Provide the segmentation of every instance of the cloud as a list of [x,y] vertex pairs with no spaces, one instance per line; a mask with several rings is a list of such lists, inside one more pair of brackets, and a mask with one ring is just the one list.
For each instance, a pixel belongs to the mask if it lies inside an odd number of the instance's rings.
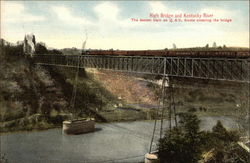
[[20,3],[14,2],[5,1],[1,1],[1,12],[2,16],[1,17],[4,22],[16,23],[17,22],[27,22],[44,21],[45,19],[45,17],[44,16],[34,15],[26,12],[24,5]]
[[[220,45],[227,44],[225,45],[249,46],[249,31],[245,29],[249,26],[248,17],[241,14],[248,12],[233,8],[230,10],[225,6],[196,5],[191,8],[184,3],[176,3],[160,1],[148,1],[141,4],[129,2],[123,6],[124,3],[113,1],[109,2],[103,1],[97,1],[91,4],[89,10],[84,10],[86,6],[90,5],[84,2],[83,5],[77,7],[82,14],[80,16],[71,3],[58,2],[50,3],[25,2],[25,5],[21,2],[8,2],[4,1],[5,5],[2,8],[2,24],[3,28],[1,37],[4,36],[10,41],[14,42],[23,39],[24,34],[24,30],[35,33],[38,39],[44,41],[47,45],[60,48],[75,46],[81,48],[83,39],[81,34],[83,30],[82,27],[86,28],[89,37],[87,45],[87,48],[102,48],[107,49],[111,48],[118,49],[161,49],[167,47],[171,47],[174,42],[178,47],[205,46],[205,44],[215,42]],[[178,23],[132,22],[130,18],[148,18],[150,13],[167,13],[171,14],[180,13],[213,13],[214,17],[223,18],[233,18],[233,23],[184,23]],[[35,15],[29,12],[28,6],[36,4],[46,6],[47,10],[40,10],[34,11]],[[34,21],[43,21],[45,18],[53,23],[45,21],[41,23],[33,23],[25,24],[25,21],[31,22]],[[62,22],[64,25],[59,28],[54,28],[54,24],[58,24]],[[18,25],[13,25],[13,22],[18,22]],[[49,15],[52,17],[43,17]]]
[[149,4],[151,12],[157,13],[161,12],[165,12],[168,11],[167,7],[162,3],[164,2],[158,1],[153,1],[149,2]]
[[74,24],[82,25],[91,24],[91,23],[87,18],[83,17],[81,17],[74,15],[73,14],[70,8],[63,6],[52,6],[51,8],[53,12],[57,15],[58,18],[66,23],[72,24],[76,25]]
[[92,8],[96,17],[97,17],[97,20],[91,19],[89,19],[83,16],[77,16],[72,8],[64,5],[58,6],[51,6],[51,11],[56,14],[57,18],[65,23],[65,24],[70,25],[86,25],[85,28],[90,30],[87,31],[91,32],[91,30],[95,30],[94,34],[107,34],[111,32],[116,32],[120,30],[126,30],[141,25],[141,23],[133,23],[130,18],[121,18],[120,13],[120,8],[116,3],[110,2],[99,2]]
[[117,21],[119,12],[121,10],[118,7],[118,6],[113,3],[109,2],[104,2],[100,4],[99,4],[93,8],[95,9],[94,10],[100,20],[101,21],[106,20],[104,21],[109,20]]
[[216,18],[232,18],[234,14],[234,11],[231,11],[219,8],[204,8],[200,10],[200,13],[204,13],[213,14],[213,17]]
[[182,13],[182,11],[173,7],[174,6],[169,7],[168,5],[168,7],[161,1],[152,1],[148,2],[148,3],[150,10],[150,12],[155,13],[169,13],[173,14],[178,13]]
[[111,2],[104,2],[97,4],[93,9],[98,18],[98,20],[95,25],[102,29],[99,30],[104,33],[108,31],[113,31],[118,29],[121,30],[125,30],[140,26],[143,24],[139,23],[135,23],[131,21],[131,18],[122,18],[120,14],[121,10],[119,6],[115,3]]

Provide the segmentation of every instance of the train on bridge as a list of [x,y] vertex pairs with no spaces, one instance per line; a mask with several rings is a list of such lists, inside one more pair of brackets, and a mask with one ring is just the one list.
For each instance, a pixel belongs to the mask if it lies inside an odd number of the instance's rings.
[[246,50],[86,50],[81,53],[84,55],[106,55],[129,56],[155,56],[174,57],[207,57],[235,58],[250,58],[250,53],[249,49],[244,49]]

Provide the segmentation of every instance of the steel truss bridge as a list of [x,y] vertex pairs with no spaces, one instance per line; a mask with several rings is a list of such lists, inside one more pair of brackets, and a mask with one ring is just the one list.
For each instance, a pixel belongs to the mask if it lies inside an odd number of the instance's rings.
[[242,82],[250,82],[250,58],[246,59],[226,58],[202,58],[180,57],[170,57],[136,56],[112,56],[90,55],[50,55],[44,54],[42,55],[35,55],[33,59],[36,64],[43,65],[64,66],[68,67],[91,68],[103,69],[116,71],[129,72],[149,74],[166,76],[181,77],[199,78],[203,79],[222,80]]

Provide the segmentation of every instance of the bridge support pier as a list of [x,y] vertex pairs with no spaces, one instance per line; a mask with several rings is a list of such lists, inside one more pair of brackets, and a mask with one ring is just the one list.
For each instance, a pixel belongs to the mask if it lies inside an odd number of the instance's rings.
[[166,102],[165,98],[166,96],[166,87],[170,86],[169,85],[169,79],[168,77],[164,75],[162,79],[161,94],[162,92],[161,97],[161,101],[162,105],[161,112],[161,116],[160,131],[160,139],[162,138],[163,126],[164,112],[165,112]]
[[[163,121],[166,107],[167,109],[168,107],[168,116],[169,130],[173,129],[172,128],[172,113],[174,116],[175,126],[177,126],[177,118],[175,105],[174,90],[174,86],[170,80],[171,79],[167,76],[164,76],[162,80],[162,96],[161,100],[162,102],[161,119],[160,138],[162,138],[163,130]],[[167,108],[166,104],[167,102],[167,98],[168,100],[169,105]],[[167,88],[169,89],[166,89]]]

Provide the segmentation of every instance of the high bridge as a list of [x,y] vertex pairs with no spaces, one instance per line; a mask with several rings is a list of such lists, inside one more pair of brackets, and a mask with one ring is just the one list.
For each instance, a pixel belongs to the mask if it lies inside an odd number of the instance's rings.
[[[77,68],[76,81],[74,86],[71,100],[72,108],[74,107],[77,86],[77,80],[79,68],[95,68],[116,71],[137,73],[146,74],[159,75],[163,77],[161,89],[162,89],[162,94],[159,100],[158,107],[156,115],[160,117],[160,138],[162,138],[163,132],[163,120],[165,112],[165,108],[168,108],[169,128],[171,131],[172,121],[171,115],[174,115],[175,127],[178,124],[174,98],[173,87],[170,81],[169,90],[168,88],[169,99],[167,95],[165,87],[166,77],[179,77],[196,78],[214,80],[221,80],[238,82],[250,84],[250,64],[250,58],[244,58],[210,57],[176,57],[150,56],[138,56],[134,55],[130,56],[108,55],[62,55],[42,54],[40,55],[30,55],[34,63],[40,65],[72,67]],[[149,153],[154,153],[153,143],[156,138],[155,138],[157,118],[156,117],[154,124],[149,150]],[[26,49],[24,45],[25,54],[32,54],[32,47]],[[34,37],[30,37],[27,39],[31,39],[35,45]],[[250,98],[250,85],[249,84],[248,95]],[[170,105],[167,106],[166,100],[167,98]],[[248,99],[248,105],[250,102],[248,97]]]
[[[33,59],[34,63],[41,65],[73,67],[78,68],[93,68],[117,71],[147,74],[160,75],[163,77],[162,84],[162,94],[158,104],[159,104],[156,115],[160,117],[160,132],[159,137],[162,138],[163,132],[163,120],[166,108],[168,108],[169,128],[171,131],[172,125],[172,115],[173,113],[175,126],[178,124],[173,91],[171,83],[169,87],[169,99],[165,88],[166,76],[175,77],[183,77],[216,80],[222,80],[240,82],[250,84],[250,58],[246,59],[230,58],[211,58],[213,57],[206,58],[180,57],[136,56],[125,56],[91,55],[54,55],[44,54],[42,55],[34,55]],[[157,118],[155,118],[154,125],[149,150],[150,154],[154,153],[154,142],[156,138],[156,130]],[[170,100],[168,101],[172,105],[166,106],[166,99]],[[76,86],[73,92],[76,91]]]
[[220,80],[232,81],[241,82],[245,82],[249,83],[250,79],[250,58],[246,59],[230,58],[210,58],[177,57],[139,56],[124,56],[90,55],[56,55],[45,54],[41,55],[34,55],[33,59],[36,64],[42,65],[63,66],[70,67],[89,68],[93,68],[109,70],[117,71],[138,73],[178,77],[184,77],[205,79]]

